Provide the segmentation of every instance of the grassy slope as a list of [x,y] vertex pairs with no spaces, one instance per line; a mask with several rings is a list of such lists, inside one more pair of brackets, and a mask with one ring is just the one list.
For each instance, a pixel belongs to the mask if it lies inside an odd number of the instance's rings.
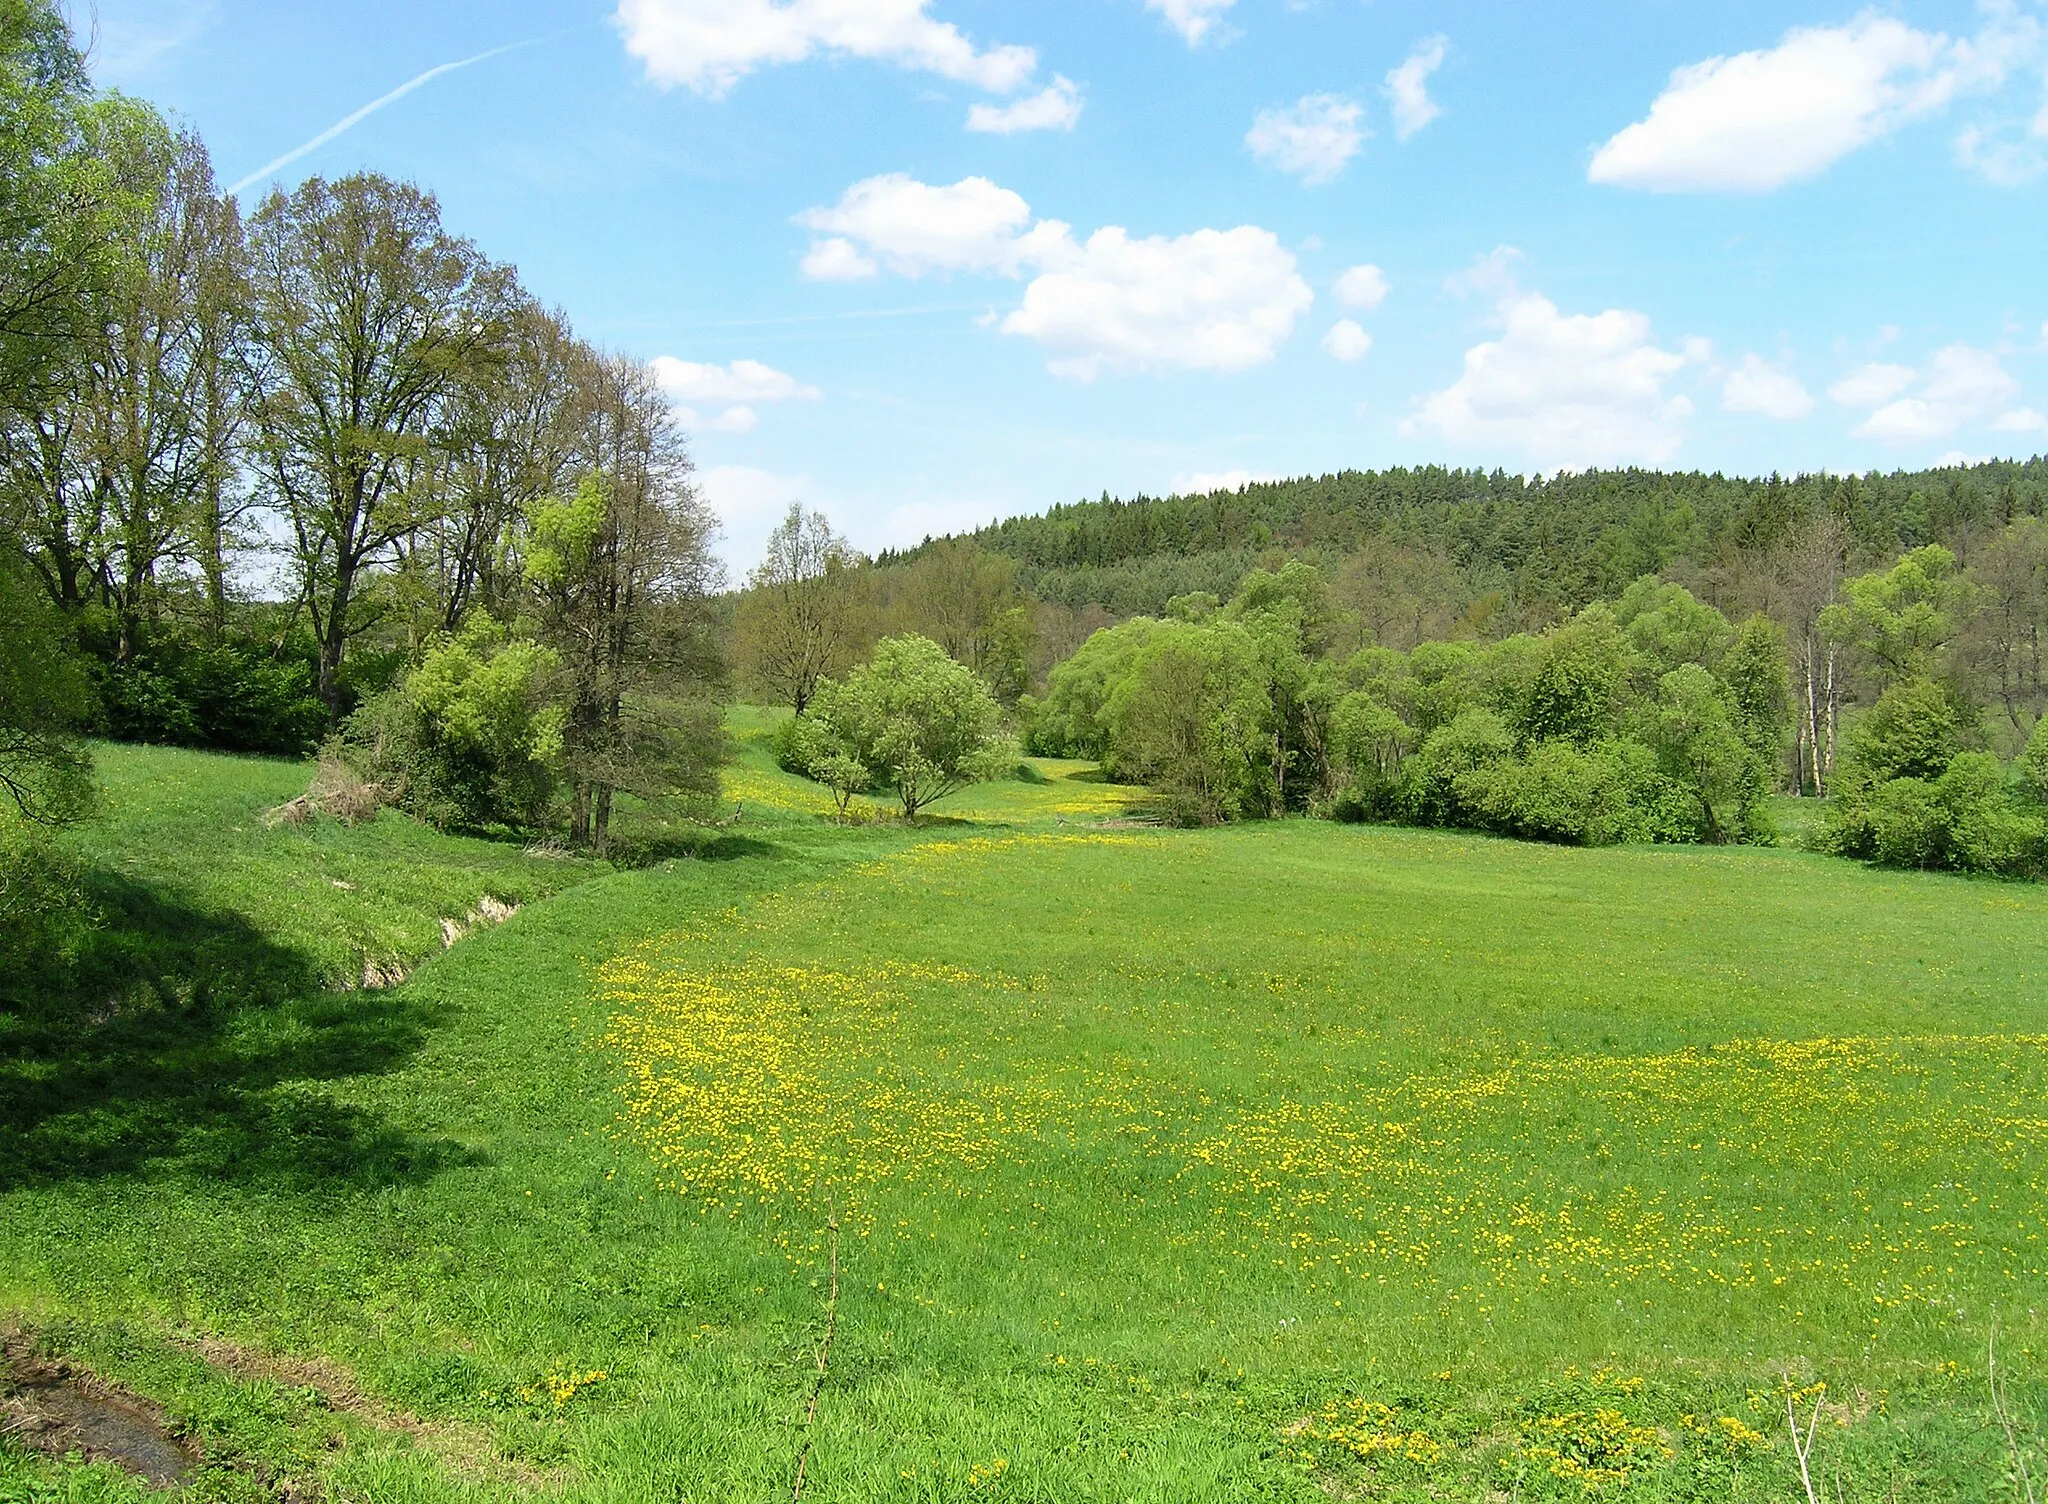
[[[1066,778],[972,791],[935,831],[825,826],[817,792],[772,770],[748,718],[732,791],[748,813],[704,859],[607,874],[381,822],[367,831],[266,832],[245,817],[295,791],[298,769],[153,752],[110,757],[120,814],[95,842],[136,881],[204,913],[240,912],[279,950],[343,968],[372,934],[417,955],[482,890],[516,898],[577,884],[431,961],[395,993],[314,997],[176,1036],[178,1071],[101,1074],[97,1111],[41,1122],[0,1161],[0,1295],[64,1349],[160,1398],[219,1455],[323,1480],[334,1497],[482,1500],[529,1488],[583,1501],[786,1496],[822,1313],[830,1213],[842,1222],[843,1295],[806,1498],[1321,1499],[1325,1485],[1468,1498],[1524,1469],[1521,1498],[1564,1487],[1529,1449],[1606,1409],[1659,1429],[1679,1458],[1634,1462],[1635,1496],[1787,1498],[1786,1448],[1689,1443],[1680,1414],[1772,1420],[1748,1401],[1786,1369],[1871,1398],[1822,1440],[1855,1497],[1997,1498],[2002,1445],[1981,1414],[1982,1346],[1994,1309],[2023,1379],[2039,1346],[2042,1049],[2048,894],[1874,871],[1787,852],[1562,851],[1426,833],[1290,824],[1191,834],[1087,831],[1115,791]],[[194,1355],[200,1339],[340,1362],[386,1413],[332,1413],[288,1371],[236,1379]],[[1354,1396],[1395,1406],[1352,1432],[1369,1461],[1301,1433],[1297,1421]],[[0,1493],[60,1474],[0,1450]],[[61,1497],[121,1497],[127,1484],[68,1473]],[[605,1372],[557,1408],[547,1374]],[[1828,1048],[1709,1048],[1729,1040],[1824,1038]],[[214,1472],[204,1492],[257,1492],[250,1475]]]

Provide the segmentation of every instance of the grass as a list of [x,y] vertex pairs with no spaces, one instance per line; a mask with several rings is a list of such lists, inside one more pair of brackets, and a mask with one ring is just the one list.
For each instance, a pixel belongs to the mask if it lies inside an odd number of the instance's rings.
[[[1560,850],[1447,834],[1288,822],[1197,833],[1110,828],[1121,794],[1066,764],[949,800],[929,827],[828,823],[826,795],[772,768],[762,716],[739,714],[735,823],[690,858],[623,872],[434,835],[388,816],[371,828],[268,831],[248,816],[296,791],[304,770],[182,753],[109,752],[112,821],[80,839],[105,873],[260,941],[292,983],[182,1023],[162,1004],[114,1071],[74,1079],[34,1051],[0,1058],[0,1301],[49,1348],[158,1400],[212,1458],[200,1496],[270,1498],[309,1481],[337,1500],[769,1500],[788,1497],[804,1446],[806,1500],[1759,1499],[1800,1497],[1781,1407],[1788,1381],[1824,1407],[1816,1463],[1843,1500],[2024,1498],[1984,1377],[1994,1320],[2020,1446],[2036,1468],[2047,1083],[2048,895],[2038,889],[1878,871],[1788,850]],[[0,1498],[140,1498],[122,1478],[0,1446]],[[372,939],[420,967],[390,992],[326,992]],[[439,922],[488,892],[526,906],[440,954]],[[828,1318],[833,1342],[813,1424],[804,1423]]]

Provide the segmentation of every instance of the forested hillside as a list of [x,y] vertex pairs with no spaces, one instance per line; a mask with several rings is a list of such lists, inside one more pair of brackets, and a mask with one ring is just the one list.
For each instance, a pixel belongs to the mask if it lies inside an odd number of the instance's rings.
[[1158,614],[1172,596],[1202,589],[1227,596],[1248,569],[1274,550],[1325,557],[1368,555],[1410,591],[1476,600],[1491,593],[1519,626],[1539,624],[1599,598],[1613,597],[1646,572],[1698,577],[1734,573],[1743,559],[1781,546],[1804,524],[1824,517],[1839,520],[1857,562],[1876,562],[1923,543],[1941,542],[1965,556],[1970,537],[2048,506],[2048,458],[1928,471],[1757,478],[1642,470],[1590,471],[1544,479],[1437,467],[1339,472],[1198,495],[1084,501],[992,525],[971,535],[978,545],[1018,561],[1020,585],[1038,598],[1075,611],[1094,604],[1116,615]]

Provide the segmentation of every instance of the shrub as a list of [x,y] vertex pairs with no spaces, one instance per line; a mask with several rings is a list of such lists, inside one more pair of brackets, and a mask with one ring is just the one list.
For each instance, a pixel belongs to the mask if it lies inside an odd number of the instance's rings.
[[1975,872],[2014,877],[2039,876],[2048,862],[2048,818],[2030,798],[2016,793],[2006,769],[1990,753],[1965,753],[1955,755],[1937,779],[1907,776],[1862,785],[1842,797],[1820,839],[1823,849],[1896,867]]
[[1339,799],[1349,819],[1391,813],[1395,785],[1404,755],[1413,743],[1413,732],[1393,710],[1367,691],[1355,691],[1339,700],[1330,713],[1328,730],[1329,756],[1340,788]]
[[1972,740],[1964,712],[1948,689],[1926,677],[1905,680],[1888,688],[1852,732],[1849,749],[1856,777],[1876,784],[1896,778],[1936,779]]
[[88,618],[84,631],[98,702],[95,730],[113,739],[154,744],[197,746],[229,751],[299,755],[313,745],[327,725],[325,709],[314,694],[312,658],[296,644],[281,650],[237,636],[210,643],[194,640],[169,627],[143,633],[127,660],[115,661],[109,623]]
[[813,726],[792,734],[808,766],[835,788],[843,811],[851,791],[884,783],[895,789],[906,818],[964,786],[1000,776],[1016,762],[1016,747],[1001,734],[1001,710],[984,681],[931,640],[916,634],[883,639],[870,662],[850,672],[842,682],[824,681],[803,718]]
[[1515,741],[1498,715],[1488,710],[1468,709],[1427,736],[1416,754],[1405,762],[1393,801],[1404,817],[1420,824],[1450,826],[1476,823],[1482,814],[1465,797],[1476,788],[1468,776],[1477,770],[1512,759]]
[[1128,673],[1160,624],[1151,618],[1139,617],[1093,633],[1072,656],[1051,671],[1045,700],[1032,704],[1026,747],[1036,755],[1101,759],[1109,754],[1111,730],[1107,712],[1111,694]]
[[1117,776],[1140,780],[1153,788],[1157,813],[1176,824],[1206,823],[1268,813],[1274,804],[1272,704],[1254,636],[1240,622],[1217,621],[1206,624],[1160,623],[1113,692],[1104,712],[1111,729],[1108,765]]
[[550,648],[508,635],[493,619],[478,613],[459,636],[437,638],[403,682],[371,700],[350,717],[343,740],[360,772],[384,787],[399,806],[439,827],[503,825],[530,827],[544,822],[562,753],[565,710],[547,697],[559,660]]

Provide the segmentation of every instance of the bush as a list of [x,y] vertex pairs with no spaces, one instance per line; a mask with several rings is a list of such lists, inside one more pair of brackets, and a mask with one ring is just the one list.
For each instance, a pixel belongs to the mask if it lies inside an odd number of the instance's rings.
[[1826,850],[1895,867],[1982,873],[2012,877],[2038,877],[2048,865],[2048,819],[2029,794],[2016,792],[2005,768],[1989,753],[1960,753],[1935,779],[1907,776],[1862,785],[1841,796],[1819,843]]
[[792,750],[808,771],[835,789],[843,812],[852,791],[885,784],[895,789],[907,820],[935,801],[970,784],[1000,777],[1016,763],[1016,747],[1002,735],[1000,708],[984,681],[929,639],[912,634],[882,640],[869,663],[853,670],[842,682],[824,681],[791,737]]
[[366,778],[382,785],[398,806],[438,827],[535,826],[545,821],[563,749],[564,708],[547,698],[559,661],[551,649],[511,636],[488,616],[478,613],[459,636],[437,638],[402,683],[367,702],[347,721],[343,752]]
[[1937,779],[1957,754],[1975,741],[1965,713],[1949,689],[1925,677],[1902,681],[1887,690],[1852,732],[1849,747],[1854,777],[1878,784],[1896,778]]
[[1512,760],[1515,741],[1500,718],[1489,710],[1467,709],[1449,723],[1429,733],[1417,753],[1404,764],[1393,802],[1405,818],[1423,825],[1453,826],[1479,823],[1483,813],[1469,803],[1467,795],[1478,790],[1469,775],[1494,764]]
[[167,628],[144,633],[128,660],[115,661],[108,622],[87,620],[84,633],[99,703],[96,730],[115,740],[294,756],[307,752],[326,728],[326,711],[314,693],[311,648],[299,643],[279,652],[249,639],[230,637],[216,643],[199,642]]

